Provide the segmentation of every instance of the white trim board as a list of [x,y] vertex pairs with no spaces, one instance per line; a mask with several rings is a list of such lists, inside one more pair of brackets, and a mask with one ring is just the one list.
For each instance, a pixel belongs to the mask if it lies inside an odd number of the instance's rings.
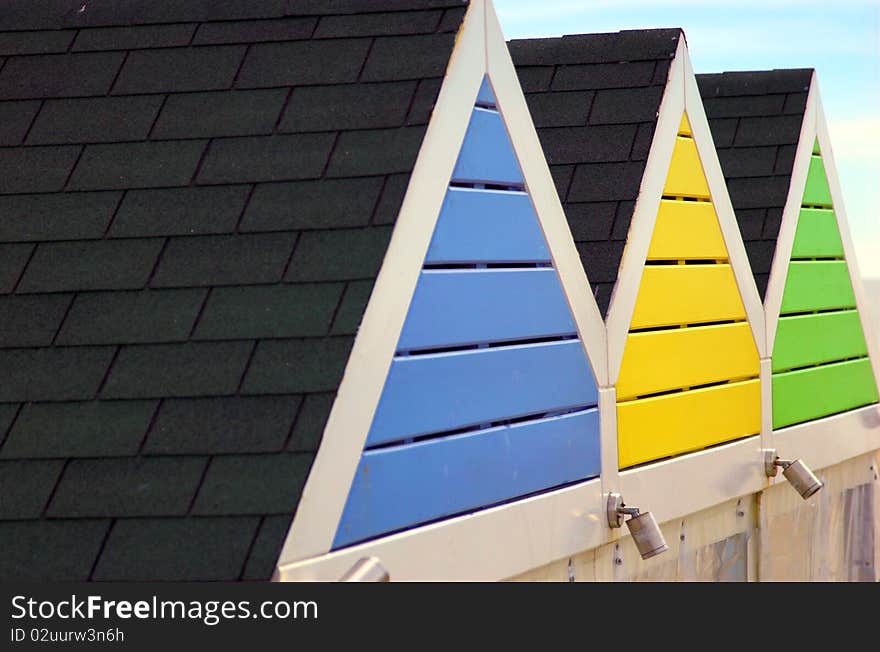
[[730,263],[750,327],[759,358],[766,358],[770,354],[766,348],[765,321],[763,307],[729,194],[700,93],[690,59],[685,50],[684,59],[686,70],[684,77],[685,89],[685,106],[694,140],[721,230]]
[[592,293],[554,182],[535,128],[498,20],[491,2],[486,2],[486,41],[488,72],[498,110],[501,114],[524,178],[526,189],[531,199],[578,332],[579,337],[592,368],[597,387],[608,386],[605,324]]
[[[286,569],[300,562],[336,569],[332,560],[347,559],[351,550],[390,546],[391,554],[412,555],[423,561],[451,554],[447,576],[461,577],[459,567],[475,572],[468,555],[496,537],[509,547],[513,539],[530,548],[518,552],[531,562],[535,545],[518,529],[513,531],[506,523],[523,522],[515,516],[523,509],[536,516],[534,536],[547,536],[547,531],[577,529],[579,546],[583,540],[583,528],[558,513],[555,492],[484,511],[501,517],[484,517],[482,512],[463,519],[449,519],[328,555],[398,341],[483,77],[489,80],[555,268],[598,388],[607,382],[604,322],[592,295],[494,10],[487,0],[475,0],[468,8],[404,199],[392,238],[359,330],[314,463],[278,562],[277,580],[292,577]],[[449,540],[455,541],[454,551],[443,548]],[[561,533],[556,541],[569,539]],[[598,480],[585,484],[599,486]],[[521,571],[504,569],[507,574]]]
[[791,175],[786,203],[784,207],[764,300],[768,358],[772,353],[791,252],[793,248],[796,228],[811,157],[815,132],[817,97],[818,89],[815,85],[815,71],[812,77]]
[[766,357],[765,316],[731,202],[688,53],[685,40],[682,35],[672,64],[660,108],[654,136],[633,214],[625,249],[607,316],[609,384],[614,385],[618,379],[627,337],[653,232],[682,114],[686,113],[737,284],[759,357]]
[[844,254],[868,352],[874,374],[875,382],[880,389],[880,352],[877,338],[872,336],[871,304],[869,304],[858,266],[854,244],[848,222],[842,190],[840,185],[823,107],[821,101],[815,73],[811,90],[815,87],[816,138],[818,141],[837,223],[844,251]]
[[839,414],[773,431],[769,439],[769,446],[777,450],[777,454],[783,459],[801,458],[813,470],[830,467],[849,459],[880,449],[880,405],[874,404]]

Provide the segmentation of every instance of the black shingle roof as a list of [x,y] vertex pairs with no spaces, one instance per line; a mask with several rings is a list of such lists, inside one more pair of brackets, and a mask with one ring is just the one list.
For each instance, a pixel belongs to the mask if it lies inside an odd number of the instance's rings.
[[813,69],[808,69],[781,70],[700,74],[697,79],[722,168],[753,272],[762,298],[765,294],[783,210],[787,197],[795,152],[799,138]]
[[586,272],[603,316],[607,311],[645,166],[669,69],[682,33],[680,29],[657,29],[510,41],[511,54]]
[[0,6],[0,377],[0,579],[196,580],[266,579],[271,575],[311,463],[405,191],[466,6],[461,0],[48,0],[13,0]]

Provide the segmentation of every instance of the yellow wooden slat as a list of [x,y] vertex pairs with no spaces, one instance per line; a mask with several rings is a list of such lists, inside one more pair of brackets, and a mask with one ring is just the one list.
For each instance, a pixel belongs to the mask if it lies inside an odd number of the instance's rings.
[[696,148],[694,139],[678,136],[676,140],[663,192],[667,196],[684,197],[711,198]]
[[709,202],[702,202],[671,200],[661,200],[647,256],[648,260],[668,260],[701,259],[720,260],[728,257],[720,226],[713,205]]
[[680,135],[692,136],[691,128],[686,113],[683,113],[678,132],[679,136]]
[[740,379],[758,375],[759,360],[749,324],[745,322],[738,323],[635,333],[627,337],[617,387],[618,400],[633,398],[637,396],[726,380]]
[[670,325],[745,319],[745,312],[731,266],[727,264],[703,265],[645,265],[632,318],[630,329],[637,329]]
[[760,389],[758,379],[739,382],[617,404],[619,467],[623,468],[700,449],[758,433],[760,429]]

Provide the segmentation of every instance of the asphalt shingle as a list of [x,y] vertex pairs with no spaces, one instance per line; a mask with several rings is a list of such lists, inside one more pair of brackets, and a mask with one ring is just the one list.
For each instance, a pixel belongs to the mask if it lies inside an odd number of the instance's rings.
[[296,239],[296,233],[276,234],[213,235],[173,238],[169,241],[151,283],[155,287],[176,287],[245,284],[273,283],[280,280]]
[[89,401],[87,402],[31,403],[24,406],[0,452],[0,458],[72,458],[129,456],[137,454],[157,405],[157,401]]
[[171,289],[110,292],[80,293],[76,298],[57,338],[57,343],[61,345],[105,344],[122,344],[185,341],[188,337],[207,293],[204,289]]
[[7,581],[39,581],[48,582],[71,581],[84,581],[88,579],[111,522],[107,520],[28,520],[0,521],[0,540],[4,541],[3,553],[0,557],[0,577]]
[[102,393],[102,398],[138,398],[225,395],[233,394],[238,387],[253,345],[249,342],[234,342],[170,344],[159,344],[123,347],[111,370]]
[[100,581],[155,581],[173,578],[178,581],[234,581],[239,579],[260,520],[256,517],[234,518],[220,517],[216,518],[136,518],[117,521],[110,534],[96,567],[93,579]]
[[65,517],[168,516],[186,513],[197,489],[207,460],[202,457],[153,457],[105,459],[76,459],[69,462],[46,513],[52,517]]
[[129,240],[99,240],[41,243],[37,247],[17,290],[26,293],[53,292],[63,291],[141,288],[146,284],[162,246],[162,239],[133,239]]
[[313,459],[309,454],[285,454],[270,455],[234,455],[213,457],[193,507],[193,513],[202,515],[233,514],[289,514],[293,512]]
[[50,100],[45,102],[27,138],[28,144],[89,143],[143,140],[147,136],[162,103],[162,96],[144,96],[140,97],[115,97]]
[[169,399],[164,401],[144,447],[145,453],[163,455],[185,455],[243,453],[268,453],[282,450],[300,406],[301,396],[281,396],[233,397],[216,397],[192,399]]
[[246,50],[242,45],[210,46],[194,48],[178,48],[134,51],[130,53],[113,87],[113,94],[126,94],[199,91],[230,88]]
[[12,242],[89,239],[102,237],[122,196],[121,192],[90,192],[12,195],[0,198],[0,241]]
[[207,141],[201,140],[167,141],[87,145],[69,182],[69,190],[98,190],[187,185],[194,173]]

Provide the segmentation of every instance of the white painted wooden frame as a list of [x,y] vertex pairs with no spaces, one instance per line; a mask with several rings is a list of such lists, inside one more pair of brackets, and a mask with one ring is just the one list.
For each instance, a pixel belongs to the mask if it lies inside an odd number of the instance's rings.
[[759,356],[766,357],[765,321],[761,302],[738,226],[683,36],[682,36],[670,68],[668,81],[660,106],[656,129],[636,203],[617,282],[612,297],[607,317],[609,382],[612,386],[618,379],[628,332],[674,146],[682,114],[687,113],[693,137],[742,301]]
[[361,556],[377,555],[395,579],[501,579],[600,543],[608,530],[601,519],[602,495],[600,478],[520,501],[421,527],[334,552],[329,552],[398,341],[482,79],[487,73],[540,225],[598,387],[607,384],[606,330],[585,274],[493,8],[487,0],[475,0],[469,6],[401,208],[392,238],[359,330],[312,469],[276,569],[274,580],[316,579],[336,580]]

